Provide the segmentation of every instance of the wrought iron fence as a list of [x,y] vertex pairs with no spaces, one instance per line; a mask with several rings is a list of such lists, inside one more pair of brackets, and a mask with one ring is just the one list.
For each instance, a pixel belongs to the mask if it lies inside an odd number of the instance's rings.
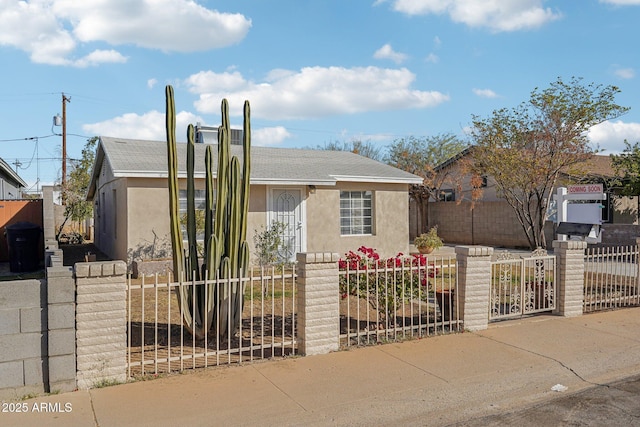
[[[296,277],[294,270],[284,270],[277,272],[273,269],[251,272],[250,277],[242,279],[225,279],[191,282],[171,282],[167,276],[152,275],[128,280],[128,376],[143,376],[224,364],[238,363],[279,356],[296,354],[296,309],[295,305]],[[195,294],[201,286],[206,293],[208,288],[218,293],[222,292],[239,283],[243,288],[243,311],[238,324],[231,327],[232,332],[224,334],[216,333],[215,326],[202,340],[194,339],[183,324],[181,311],[176,294],[176,288],[183,287]]]
[[583,312],[591,312],[605,310],[622,307],[640,305],[640,300],[638,250],[638,245],[631,246],[588,248],[585,255],[584,294]]
[[400,256],[388,259],[341,260],[339,273],[340,293],[340,341],[342,346],[363,345],[414,338],[457,331],[461,328],[461,321],[458,313],[457,274],[457,265],[455,257]]
[[556,308],[556,257],[547,255],[546,250],[540,249],[533,252],[531,257],[517,259],[510,253],[499,254],[497,260],[492,262],[492,268],[489,316],[489,320],[496,320],[519,317],[530,314],[551,311]]

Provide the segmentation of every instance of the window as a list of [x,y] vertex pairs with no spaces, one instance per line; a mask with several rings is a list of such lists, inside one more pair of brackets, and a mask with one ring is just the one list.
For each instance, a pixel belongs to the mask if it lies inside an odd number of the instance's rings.
[[455,201],[455,191],[452,189],[444,189],[439,191],[439,200],[442,201]]
[[373,234],[373,216],[372,191],[340,191],[340,229],[341,235],[369,235]]
[[[204,239],[204,224],[205,218],[206,196],[205,190],[195,190],[194,196],[196,215],[196,228],[197,230],[196,239],[202,242]],[[181,230],[184,242],[187,242],[187,231],[186,227],[187,223],[187,190],[179,190],[179,211]],[[215,211],[215,204],[214,209]]]

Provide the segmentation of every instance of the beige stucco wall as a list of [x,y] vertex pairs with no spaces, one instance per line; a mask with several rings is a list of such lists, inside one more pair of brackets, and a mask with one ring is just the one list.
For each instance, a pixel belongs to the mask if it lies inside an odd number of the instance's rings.
[[[341,183],[337,186],[318,187],[314,194],[305,186],[300,186],[306,215],[306,250],[312,252],[337,252],[341,255],[362,245],[376,248],[382,256],[391,256],[401,252],[407,253],[409,249],[408,229],[408,185],[400,184]],[[170,239],[168,205],[168,192],[166,180],[135,178],[109,180],[105,178],[97,193],[99,198],[103,192],[110,197],[115,189],[117,197],[117,213],[113,211],[109,201],[96,214],[96,245],[110,257],[130,263],[134,260],[170,257]],[[370,236],[341,236],[339,217],[339,190],[372,190],[374,194],[374,233]],[[256,230],[261,231],[268,221],[268,192],[275,186],[253,185],[250,199],[247,238],[252,254],[254,250],[253,236]],[[204,189],[204,181],[196,181],[196,189]],[[117,226],[117,236],[110,236],[110,230]],[[180,181],[180,188],[185,188],[186,182]]]
[[[355,251],[362,245],[375,248],[383,256],[394,256],[399,252],[408,253],[409,249],[408,196],[408,186],[403,184],[344,183],[340,183],[335,187],[317,187],[315,194],[308,194],[306,205],[307,217],[307,252],[337,252],[342,255],[351,250]],[[339,190],[351,190],[358,191],[373,190],[374,203],[374,233],[370,236],[340,236],[339,201]]]

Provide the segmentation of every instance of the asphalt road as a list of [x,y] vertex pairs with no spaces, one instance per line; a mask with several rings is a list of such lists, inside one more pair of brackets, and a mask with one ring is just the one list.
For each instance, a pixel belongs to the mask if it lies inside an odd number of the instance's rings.
[[614,383],[603,385],[598,385],[583,391],[572,394],[563,395],[551,401],[528,408],[463,422],[453,425],[461,427],[515,426],[522,427],[534,426],[538,427],[547,426],[640,426],[640,375]]

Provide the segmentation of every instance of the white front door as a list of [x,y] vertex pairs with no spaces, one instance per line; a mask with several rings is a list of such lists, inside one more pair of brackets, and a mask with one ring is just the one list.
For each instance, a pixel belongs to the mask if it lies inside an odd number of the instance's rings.
[[285,224],[280,254],[283,258],[291,261],[295,260],[296,253],[306,251],[305,244],[305,215],[301,189],[287,189],[273,188],[270,193],[271,199],[270,208],[269,223],[276,221]]

